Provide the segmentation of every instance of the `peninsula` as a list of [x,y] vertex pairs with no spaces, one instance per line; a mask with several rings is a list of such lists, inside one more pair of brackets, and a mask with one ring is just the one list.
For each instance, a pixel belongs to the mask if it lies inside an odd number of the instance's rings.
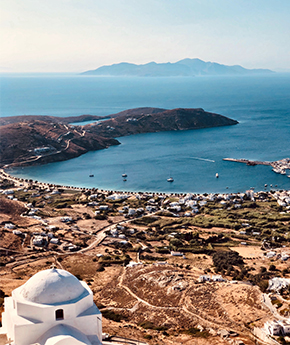
[[[51,162],[66,160],[77,157],[89,151],[97,150],[120,144],[115,138],[134,134],[178,130],[187,130],[214,127],[234,125],[238,122],[224,116],[204,111],[203,109],[178,109],[168,110],[157,108],[136,108],[103,117],[84,115],[80,117],[66,117],[62,118],[50,116],[24,116],[0,118],[0,133],[1,137],[0,150],[0,166],[45,164]],[[80,126],[73,125],[72,122],[92,120],[91,124]]]
[[247,69],[238,65],[230,66],[221,64],[214,62],[206,62],[196,58],[194,59],[187,58],[173,63],[159,63],[153,62],[138,65],[136,64],[124,62],[106,66],[102,66],[94,70],[86,71],[80,74],[86,75],[107,76],[128,76],[151,77],[193,76],[206,75],[242,75],[265,74],[274,73],[273,71],[266,69]]

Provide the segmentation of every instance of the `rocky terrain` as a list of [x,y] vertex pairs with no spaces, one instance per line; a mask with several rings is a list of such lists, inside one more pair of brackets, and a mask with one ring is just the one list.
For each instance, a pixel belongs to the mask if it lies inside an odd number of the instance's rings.
[[118,116],[114,117],[95,126],[91,126],[92,131],[99,133],[103,136],[109,136],[119,137],[133,134],[155,132],[178,130],[187,130],[223,126],[234,125],[238,123],[238,122],[221,115],[207,112],[202,109],[177,109],[160,111],[157,113],[151,113],[143,112],[130,115],[119,113]]
[[19,122],[6,125],[0,127],[0,134],[1,138],[0,149],[0,166],[14,164],[42,164],[50,162],[65,160],[76,157],[91,150],[96,150],[105,148],[109,146],[119,144],[118,141],[112,138],[105,138],[100,135],[84,132],[74,128],[69,128],[66,124],[39,120],[35,120],[27,122]]
[[103,331],[113,336],[125,337],[142,341],[152,345],[160,344],[169,345],[244,344],[249,345],[264,344],[252,334],[255,328],[261,329],[267,321],[290,316],[289,289],[280,290],[279,294],[268,290],[269,278],[289,278],[290,243],[288,234],[290,222],[290,192],[285,191],[255,192],[251,190],[245,193],[198,195],[194,194],[126,193],[61,186],[16,178],[0,169],[0,310],[4,295],[11,295],[11,291],[22,284],[38,271],[54,265],[67,270],[88,284],[94,293],[94,299],[103,314]]
[[[98,117],[86,115],[79,117],[69,117],[63,118],[47,116],[38,116],[8,117],[0,119],[0,134],[1,138],[0,147],[0,166],[15,164],[19,165],[40,164],[65,160],[79,156],[89,151],[103,149],[113,145],[118,145],[119,143],[115,138],[128,135],[143,133],[178,130],[184,130],[223,126],[233,125],[239,122],[217,114],[206,112],[202,109],[181,109],[167,110],[156,108],[139,108],[137,109],[132,109],[116,114],[106,116],[105,119]],[[79,121],[96,120],[101,120],[85,126],[73,126],[68,123]]]
[[72,116],[66,117],[60,117],[44,115],[21,115],[19,116],[0,117],[0,126],[16,123],[29,123],[37,120],[39,121],[43,121],[57,123],[61,123],[68,124],[72,122],[93,121],[95,121],[103,118],[103,117],[91,115]]

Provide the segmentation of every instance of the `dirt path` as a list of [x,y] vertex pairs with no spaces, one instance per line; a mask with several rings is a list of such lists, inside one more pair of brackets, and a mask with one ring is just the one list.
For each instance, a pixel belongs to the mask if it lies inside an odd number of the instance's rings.
[[[149,307],[154,309],[165,310],[173,310],[182,312],[201,322],[205,327],[216,329],[217,327],[226,328],[224,324],[219,323],[215,320],[210,321],[200,315],[200,313],[194,313],[188,309],[191,305],[186,294],[187,289],[184,292],[179,302],[180,306],[174,307],[167,307],[155,306],[136,295],[129,287],[124,284],[124,280],[126,272],[126,268],[125,267],[120,277],[120,282],[119,280],[118,286],[122,288],[128,292],[131,296],[137,300],[137,303],[130,310],[132,311],[137,309],[139,304],[141,303]],[[242,329],[234,329],[232,326],[230,330],[240,333]],[[244,331],[249,331],[245,329]]]

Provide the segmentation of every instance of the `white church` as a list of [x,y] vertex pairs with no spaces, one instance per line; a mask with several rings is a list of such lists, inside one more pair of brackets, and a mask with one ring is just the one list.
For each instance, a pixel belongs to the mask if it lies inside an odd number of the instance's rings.
[[93,296],[92,292],[86,283],[78,280],[75,276],[64,270],[52,268],[47,270],[40,271],[33,276],[23,285],[16,289],[12,293],[12,297],[5,297],[5,309],[2,315],[2,330],[0,327],[0,332],[6,335],[10,345],[102,345],[102,317],[101,313],[93,301]]

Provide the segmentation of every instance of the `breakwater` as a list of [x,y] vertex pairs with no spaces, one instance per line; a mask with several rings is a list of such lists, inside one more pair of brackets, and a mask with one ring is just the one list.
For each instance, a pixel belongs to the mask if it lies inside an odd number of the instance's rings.
[[[222,160],[227,161],[229,161],[247,164],[247,165],[251,166],[260,165],[267,165],[272,166],[272,170],[276,173],[284,175],[286,175],[286,171],[289,170],[290,170],[290,158],[285,158],[281,160],[271,162],[267,161],[259,161],[244,159],[225,158]],[[289,174],[288,177],[290,176]]]
[[251,166],[260,165],[272,165],[272,162],[264,161],[254,161],[246,159],[241,159],[227,158],[222,159],[225,161],[230,161],[234,162],[243,163]]

